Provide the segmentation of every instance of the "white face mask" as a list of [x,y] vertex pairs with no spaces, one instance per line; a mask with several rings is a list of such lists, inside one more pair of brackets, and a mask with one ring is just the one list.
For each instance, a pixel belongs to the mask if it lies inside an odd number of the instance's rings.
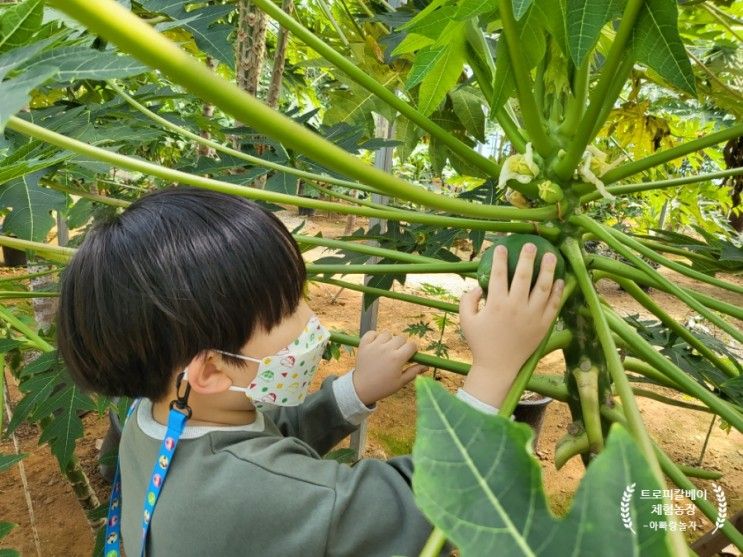
[[280,406],[296,406],[303,402],[331,334],[321,324],[317,316],[312,315],[299,337],[288,346],[275,354],[262,359],[216,350],[217,352],[260,364],[258,372],[248,387],[230,386],[229,390],[243,392],[257,403],[267,403]]

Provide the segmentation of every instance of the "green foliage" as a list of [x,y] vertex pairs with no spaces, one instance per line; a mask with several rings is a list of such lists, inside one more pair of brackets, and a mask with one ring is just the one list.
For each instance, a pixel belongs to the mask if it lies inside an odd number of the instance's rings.
[[[417,436],[413,451],[415,470],[413,487],[420,509],[458,546],[464,557],[495,554],[522,555],[555,555],[569,546],[572,554],[579,556],[609,555],[670,556],[664,533],[640,526],[652,516],[653,501],[631,494],[636,489],[659,489],[658,484],[628,433],[620,425],[613,426],[605,450],[592,462],[575,495],[571,509],[564,519],[557,519],[549,511],[543,489],[540,467],[532,452],[531,429],[501,416],[487,416],[455,398],[436,382],[426,378],[417,378],[418,407]],[[625,500],[628,504],[627,515],[634,529],[626,528],[620,515],[620,505]]]
[[621,16],[626,0],[567,0],[567,9],[566,13],[568,45],[571,58],[578,65],[582,64],[597,42],[601,31],[605,24]]
[[677,26],[677,8],[675,0],[646,0],[644,4],[633,32],[632,43],[633,54],[641,62],[645,63],[673,85],[696,97],[695,81],[687,55],[678,33]]
[[54,220],[49,213],[54,210],[61,210],[65,207],[66,199],[64,194],[39,186],[39,181],[44,170],[33,174],[27,174],[10,182],[0,190],[0,205],[11,209],[10,213],[6,216],[3,222],[3,231],[24,239],[36,241],[43,241],[54,224]]
[[43,15],[43,0],[25,0],[25,1],[4,9],[0,14],[0,52],[14,48],[25,44],[41,23]]

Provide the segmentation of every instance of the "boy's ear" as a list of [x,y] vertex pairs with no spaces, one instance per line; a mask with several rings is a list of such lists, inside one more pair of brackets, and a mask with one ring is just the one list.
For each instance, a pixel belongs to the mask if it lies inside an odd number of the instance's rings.
[[214,394],[226,391],[232,384],[232,378],[224,372],[221,365],[221,360],[212,352],[207,352],[207,354],[201,354],[196,356],[188,365],[188,383],[195,392],[202,394]]

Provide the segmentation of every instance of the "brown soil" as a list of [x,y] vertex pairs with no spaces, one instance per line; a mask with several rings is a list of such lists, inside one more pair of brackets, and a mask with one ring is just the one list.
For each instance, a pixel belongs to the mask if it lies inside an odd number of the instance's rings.
[[[72,491],[62,476],[47,446],[37,446],[38,430],[31,426],[22,426],[16,433],[21,452],[29,454],[22,462],[26,477],[42,554],[46,556],[89,556],[93,546],[93,535]],[[710,424],[709,414],[671,407],[650,399],[641,398],[638,403],[652,436],[675,461],[695,465]],[[366,456],[383,458],[410,452],[414,438],[415,420],[415,395],[413,385],[408,386],[379,404],[370,419]],[[539,442],[538,452],[551,505],[556,514],[565,514],[583,472],[581,460],[574,457],[558,472],[553,463],[555,443],[564,433],[571,420],[567,406],[557,402],[549,404]],[[728,517],[743,509],[743,436],[737,432],[726,432],[715,424],[703,464],[705,468],[721,471],[724,475],[720,482],[728,497]],[[18,523],[19,527],[0,544],[0,548],[16,548],[24,555],[36,555],[26,496],[20,477],[19,466],[0,474],[0,520]],[[310,289],[310,303],[327,327],[353,333],[359,329],[360,295],[355,292],[315,283]],[[107,417],[90,414],[84,417],[85,437],[79,442],[77,453],[102,501],[108,498],[108,487],[98,473],[96,461],[97,449],[108,427]],[[377,328],[399,333],[411,323],[422,320],[430,322],[438,312],[401,302],[381,300]],[[621,314],[648,314],[626,294],[607,281],[599,283],[600,293]],[[311,234],[321,231],[326,238],[342,234],[345,218],[331,216],[316,216],[303,232]],[[452,318],[444,336],[451,359],[468,361],[469,353]],[[652,290],[652,295],[675,319],[684,320],[694,313],[668,295]],[[325,363],[316,381],[332,373],[342,373],[354,366],[352,356],[344,352],[340,360]],[[538,372],[563,372],[564,362],[557,352],[541,361]],[[713,288],[694,286],[731,303],[741,305],[740,296]],[[462,384],[462,377],[448,372],[439,372],[441,382],[452,391]],[[693,540],[710,528],[709,522],[698,514],[696,530],[688,534]],[[14,453],[12,441],[5,438],[0,444],[0,454]],[[12,402],[17,403],[20,395],[9,377]],[[676,283],[687,285],[693,281],[668,272]],[[422,348],[439,337],[430,332],[420,343]],[[657,392],[682,400],[687,398],[658,387]],[[710,489],[710,481],[694,481],[698,486]],[[411,290],[395,285],[396,290]]]

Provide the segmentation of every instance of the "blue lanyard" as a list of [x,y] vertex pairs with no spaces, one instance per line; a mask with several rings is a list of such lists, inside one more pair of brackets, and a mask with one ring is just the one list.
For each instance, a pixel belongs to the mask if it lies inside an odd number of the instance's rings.
[[[190,416],[190,410],[186,413],[176,410],[171,403],[166,434],[161,444],[157,460],[154,465],[144,502],[142,525],[142,547],[141,556],[145,555],[146,540],[153,513],[172,460],[173,454],[182,434],[186,421]],[[121,483],[119,465],[117,461],[117,465],[110,500],[106,526],[104,552],[104,557],[120,557],[121,531]],[[130,408],[127,416],[127,420],[131,415],[138,404],[136,400]]]

